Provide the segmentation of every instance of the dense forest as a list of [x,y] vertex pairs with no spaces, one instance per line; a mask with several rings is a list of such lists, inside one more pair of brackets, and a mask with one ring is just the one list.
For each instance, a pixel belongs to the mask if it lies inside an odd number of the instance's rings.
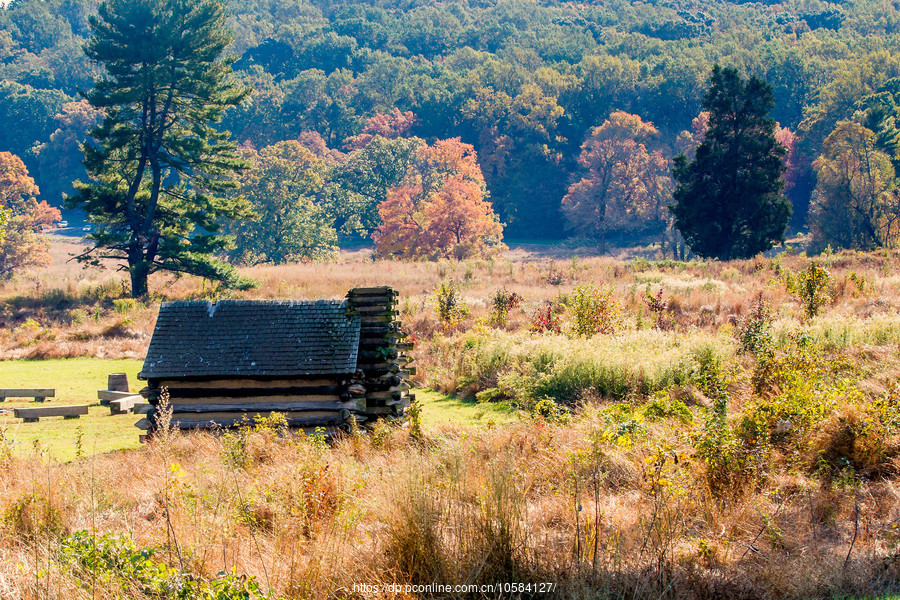
[[[892,79],[900,77],[900,1],[872,0],[837,3],[803,0],[736,3],[710,0],[669,0],[586,2],[503,0],[435,1],[242,0],[229,3],[235,73],[253,92],[241,106],[229,110],[222,124],[251,153],[285,140],[299,140],[325,163],[343,165],[330,179],[342,182],[341,193],[322,191],[322,203],[362,203],[377,197],[392,156],[409,151],[408,145],[361,145],[359,136],[378,131],[378,119],[387,119],[391,132],[421,138],[425,144],[455,138],[474,147],[490,200],[505,226],[506,239],[561,239],[580,232],[566,219],[563,198],[586,169],[581,145],[618,110],[639,117],[653,132],[652,153],[669,163],[676,153],[690,151],[697,134],[701,100],[715,62],[769,82],[775,95],[774,117],[790,146],[786,191],[793,206],[792,227],[805,228],[817,172],[813,163],[841,140],[825,141],[841,121],[855,117],[877,135],[881,150],[897,145],[894,123],[900,91]],[[59,207],[73,180],[85,177],[78,144],[98,118],[79,93],[90,88],[98,70],[81,49],[91,34],[88,18],[97,8],[95,0],[13,0],[0,13],[0,148],[21,157],[41,191],[41,199]],[[378,221],[370,207],[348,216],[334,209],[338,224],[372,232]],[[664,225],[649,218],[642,233],[652,234]],[[874,103],[878,110],[863,119],[857,114]]]

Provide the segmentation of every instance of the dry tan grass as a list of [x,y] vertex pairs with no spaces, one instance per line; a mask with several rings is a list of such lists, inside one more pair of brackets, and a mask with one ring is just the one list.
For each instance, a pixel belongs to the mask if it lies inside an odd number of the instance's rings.
[[[262,433],[249,434],[239,467],[234,464],[233,441],[201,434],[177,437],[167,446],[152,444],[140,450],[103,455],[65,465],[49,464],[36,458],[16,460],[0,473],[0,506],[7,507],[33,493],[47,499],[61,517],[62,531],[48,537],[6,520],[2,529],[0,585],[24,598],[113,598],[119,588],[109,581],[93,591],[53,552],[66,532],[84,530],[132,536],[140,546],[160,546],[159,558],[202,577],[233,568],[258,578],[280,598],[328,597],[357,583],[491,583],[499,581],[553,581],[559,597],[593,597],[601,588],[616,596],[647,598],[819,597],[834,594],[871,594],[895,590],[897,544],[892,527],[900,517],[900,491],[888,479],[858,490],[825,489],[801,475],[776,475],[736,501],[712,501],[701,470],[671,424],[659,428],[648,443],[629,450],[591,442],[596,423],[588,417],[568,427],[537,421],[491,430],[448,432],[423,444],[411,441],[402,429],[392,432],[386,443],[346,439],[328,448]],[[848,562],[857,504],[860,510],[858,535]],[[356,595],[368,598],[417,596],[401,593]]]
[[[115,299],[127,298],[127,278],[111,264],[104,270],[83,268],[69,258],[80,250],[79,244],[54,236],[51,245],[52,264],[45,269],[22,276],[0,288],[2,337],[0,341],[0,358],[41,358],[78,356],[141,357],[153,327],[158,303],[167,300],[230,297],[256,299],[305,299],[340,298],[352,287],[390,285],[400,290],[402,320],[419,339],[427,339],[439,329],[430,298],[438,282],[453,278],[472,314],[457,326],[463,331],[472,327],[476,319],[489,316],[491,295],[502,288],[521,294],[525,305],[511,312],[507,330],[527,329],[531,312],[542,302],[569,295],[575,285],[604,282],[613,287],[630,320],[640,314],[646,322],[653,320],[643,299],[645,292],[662,290],[678,329],[698,328],[715,330],[742,317],[756,293],[763,293],[788,325],[800,322],[802,310],[778,277],[777,269],[800,270],[808,261],[804,256],[709,263],[653,263],[640,259],[624,262],[606,256],[564,260],[547,258],[518,249],[496,260],[421,262],[373,261],[369,251],[346,252],[334,263],[252,267],[241,272],[259,282],[258,288],[244,292],[227,291],[197,278],[157,274],[151,277],[151,298],[144,304],[115,306]],[[900,301],[900,286],[892,272],[900,261],[895,253],[865,254],[848,253],[824,258],[836,281],[836,294],[828,310],[831,319],[861,320],[880,315],[885,327],[892,327]],[[547,277],[554,272],[563,283],[550,285]],[[864,291],[849,275],[865,280]],[[38,327],[22,327],[31,318]]]
[[[261,283],[249,292],[227,293],[196,279],[153,276],[154,295],[145,305],[122,301],[124,287],[114,273],[76,270],[61,261],[72,248],[57,243],[51,268],[4,285],[0,354],[4,358],[90,355],[141,357],[160,301],[181,298],[336,298],[354,286],[391,285],[401,290],[401,318],[414,335],[422,382],[455,363],[471,335],[526,356],[554,347],[576,363],[584,357],[610,362],[612,354],[646,375],[654,368],[653,356],[691,355],[694,345],[734,346],[732,332],[760,291],[774,305],[776,335],[789,339],[799,328],[853,365],[862,396],[840,396],[801,449],[775,445],[764,468],[727,493],[710,488],[707,465],[697,452],[695,439],[710,400],[692,386],[673,387],[672,394],[697,404],[691,426],[675,420],[646,422],[636,437],[612,437],[602,396],[585,394],[586,409],[567,426],[532,418],[507,426],[476,429],[446,426],[423,441],[411,439],[406,428],[340,440],[329,447],[307,440],[283,439],[266,432],[219,437],[197,434],[61,465],[34,456],[7,460],[0,474],[0,596],[22,598],[112,598],[123,591],[114,580],[85,585],[85,576],[59,557],[58,546],[67,533],[82,530],[132,536],[140,547],[160,546],[159,559],[198,576],[211,577],[221,570],[251,574],[278,598],[413,598],[404,592],[352,592],[353,583],[486,583],[518,581],[555,581],[556,596],[572,598],[800,598],[873,595],[899,591],[900,439],[861,436],[871,415],[864,402],[894,388],[900,339],[900,284],[892,274],[898,255],[850,254],[823,258],[836,281],[834,298],[819,317],[808,320],[783,283],[784,272],[805,267],[806,257],[711,263],[623,262],[608,258],[552,260],[517,251],[495,261],[424,263],[374,262],[363,252],[343,255],[338,263],[253,268],[244,272]],[[612,286],[625,314],[625,333],[582,340],[525,335],[531,309],[539,303],[572,293],[574,285],[603,281]],[[447,332],[436,320],[430,296],[438,282],[454,278],[472,314]],[[756,400],[748,379],[754,360],[727,351],[732,416]],[[525,306],[512,312],[505,333],[495,333],[485,324],[492,294],[502,287],[523,295]],[[643,294],[662,289],[673,320],[666,331],[655,331]],[[16,519],[10,510],[30,495],[44,499],[60,525],[48,532],[42,512]],[[868,480],[837,468],[849,457]],[[836,466],[820,475],[816,460]],[[547,283],[551,271],[562,284]]]

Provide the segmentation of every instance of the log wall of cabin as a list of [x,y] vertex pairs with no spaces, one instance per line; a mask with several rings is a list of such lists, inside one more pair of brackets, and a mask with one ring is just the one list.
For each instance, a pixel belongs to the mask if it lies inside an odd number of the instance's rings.
[[[167,390],[172,411],[172,424],[182,429],[229,428],[260,417],[267,417],[274,413],[283,414],[291,428],[306,428],[340,426],[347,423],[352,414],[365,412],[366,400],[357,389],[351,390],[352,378],[335,378],[266,380],[260,379],[215,379],[197,380],[175,379],[150,379],[142,394],[156,407],[163,389]],[[147,424],[151,429],[156,425],[152,414]]]
[[357,366],[363,376],[363,384],[366,389],[366,408],[359,415],[367,419],[402,417],[414,397],[409,393],[410,385],[408,379],[416,370],[408,365],[412,360],[404,353],[413,346],[403,341],[407,336],[401,329],[401,323],[396,319],[400,312],[396,310],[397,292],[390,287],[355,288],[346,295],[351,309],[360,316],[361,324],[360,342]]

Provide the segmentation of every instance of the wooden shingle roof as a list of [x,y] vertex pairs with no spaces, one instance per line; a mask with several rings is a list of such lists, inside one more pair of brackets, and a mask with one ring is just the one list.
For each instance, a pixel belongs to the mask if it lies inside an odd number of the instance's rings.
[[244,301],[222,300],[215,303],[203,301],[183,301],[162,303],[140,378],[251,377],[276,377],[351,374],[356,370],[360,331],[360,317],[348,313],[346,302],[334,300],[306,301]]

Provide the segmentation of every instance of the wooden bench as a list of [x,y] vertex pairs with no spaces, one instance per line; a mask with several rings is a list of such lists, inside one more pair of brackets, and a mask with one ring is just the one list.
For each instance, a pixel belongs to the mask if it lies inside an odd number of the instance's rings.
[[103,390],[99,390],[97,395],[101,405],[110,405],[111,402],[133,397],[135,394],[131,392],[124,391]]
[[130,395],[109,401],[108,405],[110,409],[110,414],[114,415],[119,414],[125,414],[133,412],[137,403],[145,403],[143,398],[139,395],[132,394]]
[[9,397],[19,398],[32,397],[36,401],[41,402],[45,401],[47,397],[55,397],[55,389],[43,388],[10,388],[6,389],[0,389],[0,402],[4,401]]
[[24,422],[38,422],[40,417],[62,416],[66,419],[78,418],[82,415],[88,415],[88,405],[71,405],[50,407],[18,408],[13,409],[15,418],[22,418]]

